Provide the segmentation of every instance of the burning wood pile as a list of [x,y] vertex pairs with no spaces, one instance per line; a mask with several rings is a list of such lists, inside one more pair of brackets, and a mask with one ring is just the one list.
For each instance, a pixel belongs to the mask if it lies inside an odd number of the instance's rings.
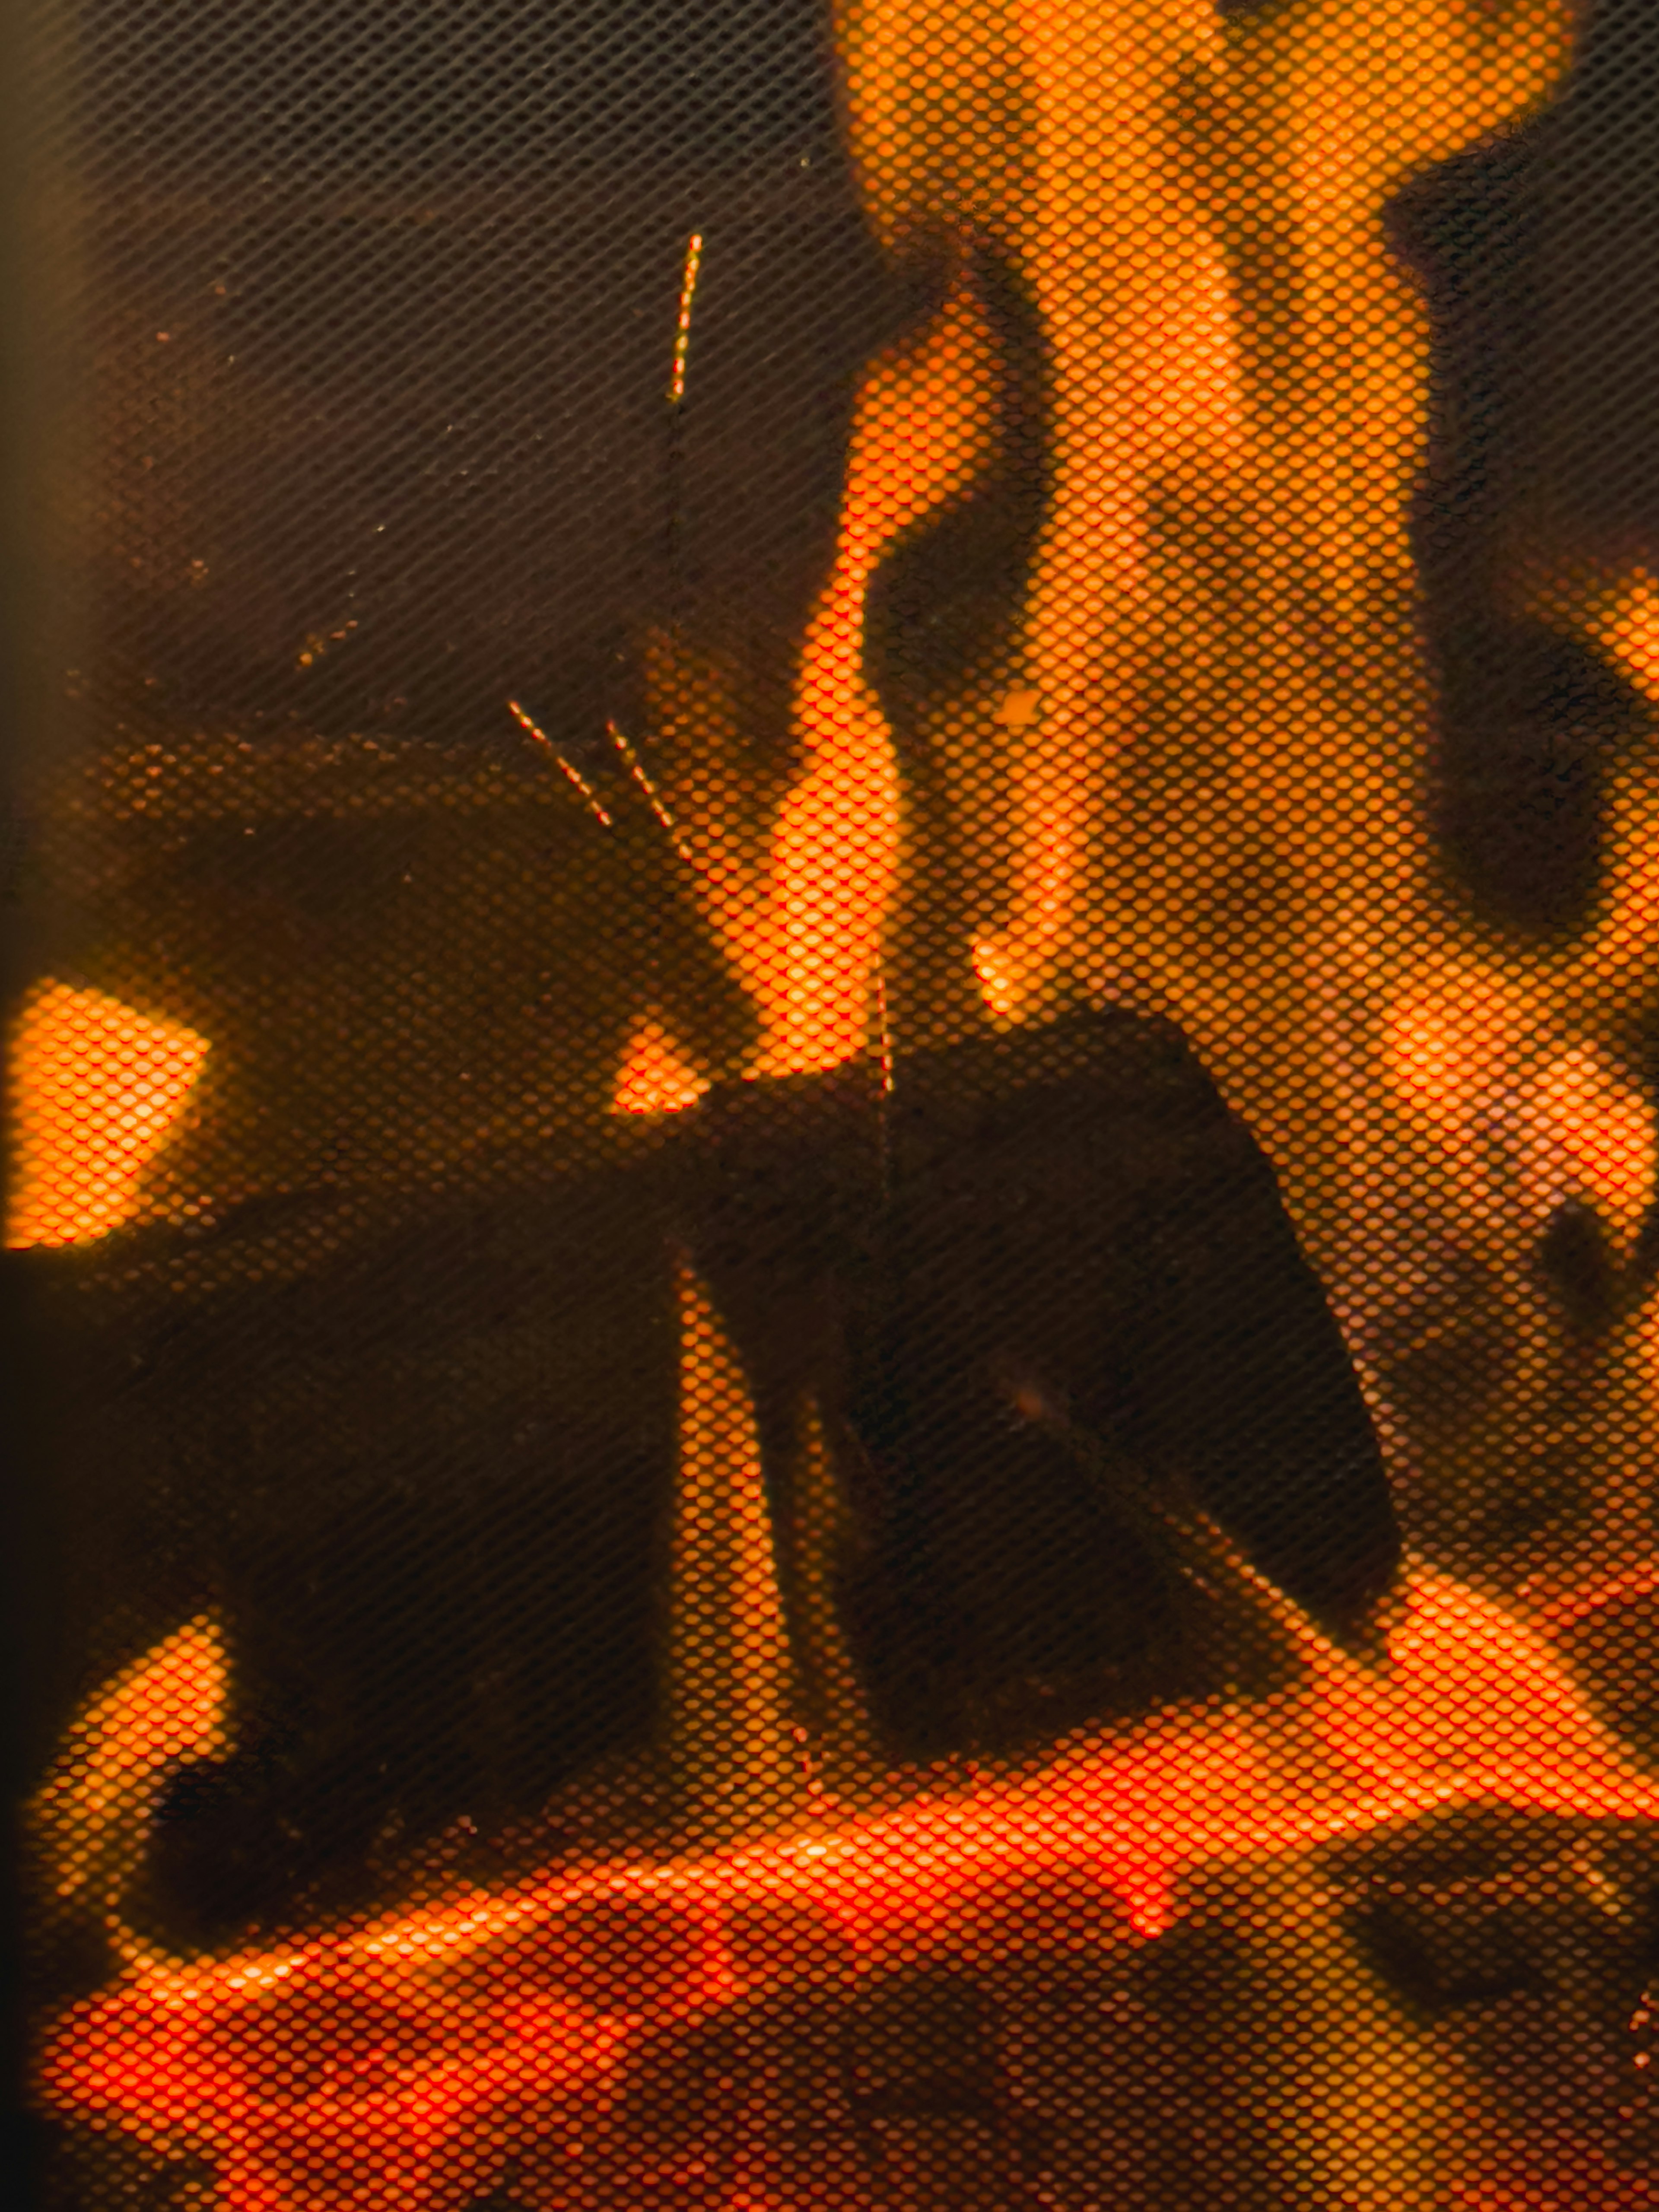
[[[11,1237],[40,1276],[67,1572],[55,1742],[30,1811],[52,1969],[35,2075],[86,2206],[191,2203],[231,2212],[562,2212],[693,2204],[714,2212],[1620,2211],[1659,2200],[1659,1781],[1650,1763],[1653,1120],[1637,1068],[1651,1023],[1653,799],[1628,761],[1610,769],[1607,896],[1576,937],[1514,942],[1446,896],[1418,803],[1428,686],[1415,633],[1412,504],[1430,368],[1427,314],[1383,221],[1403,182],[1533,112],[1567,65],[1556,0],[1085,7],[851,0],[836,11],[850,155],[869,228],[915,309],[851,391],[840,514],[793,663],[784,743],[760,759],[742,709],[764,687],[684,578],[629,643],[639,722],[568,729],[514,678],[498,717],[519,752],[310,733],[179,737],[132,714],[63,808],[82,873],[76,956],[37,985],[18,1030],[25,1179]],[[1626,702],[1659,695],[1652,577],[1621,554],[1518,558],[1515,618],[1600,655]],[[702,218],[685,235],[665,400],[675,442],[697,398],[700,295],[724,248]],[[990,543],[998,591],[961,592],[955,648],[928,580]],[[346,626],[307,635],[297,672],[356,648]]]
[[[1509,1608],[1397,1553],[1370,1430],[1336,1334],[1255,1149],[1169,1030],[1109,1014],[896,1062],[892,1091],[840,1073],[717,1091],[677,1129],[682,1355],[667,1701],[655,1728],[656,1831],[482,1886],[406,1860],[403,1881],[429,1901],[185,1958],[134,1882],[177,1778],[222,1769],[240,1723],[220,1624],[206,1615],[163,1640],[78,1718],[35,1811],[64,1911],[107,1918],[115,1978],[59,2014],[40,2065],[44,2094],[116,2164],[125,2142],[172,2185],[242,2212],[398,2203],[1146,2205],[1227,2183],[1245,2203],[1630,2205],[1648,2188],[1645,1984],[1659,1930],[1659,1783],[1594,1716],[1545,1639]],[[327,1808],[303,1790],[265,1809],[273,1832]],[[386,1784],[393,1830],[416,1804],[410,1767]],[[945,1401],[930,1402],[942,1342],[955,1344]],[[1039,1290],[1058,1267],[1070,1317]]]

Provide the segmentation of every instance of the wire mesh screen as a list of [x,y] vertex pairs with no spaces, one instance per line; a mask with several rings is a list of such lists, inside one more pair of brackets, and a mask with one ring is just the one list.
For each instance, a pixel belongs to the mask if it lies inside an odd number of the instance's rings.
[[1640,0],[540,0],[36,1],[29,22],[33,659],[9,863],[27,971],[9,1012],[9,1251],[37,1414],[27,1485],[24,1863],[33,2187],[46,2207],[258,2212],[1621,2212],[1659,2198],[1659,1795],[1656,1078],[1659,20]]

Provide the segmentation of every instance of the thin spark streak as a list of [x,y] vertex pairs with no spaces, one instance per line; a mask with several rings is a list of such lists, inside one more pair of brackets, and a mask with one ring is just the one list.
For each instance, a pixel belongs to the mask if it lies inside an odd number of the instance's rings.
[[608,829],[613,827],[612,819],[591,786],[554,743],[516,701],[508,700],[507,705],[515,719],[532,738],[546,750],[556,764],[574,787],[599,822]]
[[891,1097],[895,1089],[893,1042],[890,1018],[884,968],[878,955],[875,980],[878,1035],[879,1060],[884,1097]]
[[645,796],[652,810],[668,836],[679,859],[690,865],[693,857],[682,840],[677,824],[627,737],[612,720],[607,723],[607,731],[623,762]]
[[670,404],[677,407],[684,398],[692,311],[703,244],[703,234],[693,232],[689,240],[679,301],[671,380],[666,396]]

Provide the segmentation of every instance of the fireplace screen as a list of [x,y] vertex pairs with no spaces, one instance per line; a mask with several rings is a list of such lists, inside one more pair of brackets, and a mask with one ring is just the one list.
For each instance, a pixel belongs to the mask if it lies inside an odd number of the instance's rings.
[[25,27],[27,646],[8,891],[24,958],[9,1010],[9,1249],[31,1416],[24,1508],[26,2016],[33,2202],[69,2212],[1613,2212],[1659,2202],[1659,1534],[1654,1526],[1659,932],[1659,16],[1638,0],[36,0]]

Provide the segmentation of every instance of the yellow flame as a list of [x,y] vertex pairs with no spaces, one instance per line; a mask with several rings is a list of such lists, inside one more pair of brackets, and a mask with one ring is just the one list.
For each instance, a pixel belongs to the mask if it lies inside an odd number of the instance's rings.
[[26,1000],[11,1043],[11,1085],[15,1113],[16,1184],[6,1237],[9,1246],[67,1244],[100,1237],[131,1218],[140,1205],[142,1175],[177,1123],[209,1050],[207,1041],[184,1025],[143,1014],[106,994],[46,979]]
[[1633,1237],[1654,1188],[1656,1151],[1650,1103],[1596,1051],[1540,1030],[1535,1009],[1472,970],[1437,991],[1407,994],[1382,1023],[1382,1066],[1392,1102],[1435,1134],[1467,1200],[1478,1190],[1531,1231],[1565,1196],[1583,1197],[1596,1205],[1619,1237]]
[[1605,641],[1616,661],[1646,699],[1659,704],[1659,581],[1644,569],[1635,572],[1620,599],[1606,627]]
[[1640,563],[1622,570],[1609,569],[1592,560],[1533,562],[1518,598],[1524,611],[1555,627],[1587,637],[1598,645],[1644,698],[1659,704],[1659,579]]
[[[1147,884],[1134,872],[1130,749],[1143,738],[1148,672],[1203,629],[1190,590],[1164,598],[1151,550],[1152,517],[1164,495],[1225,513],[1250,537],[1266,602],[1251,615],[1252,711],[1277,752],[1279,818],[1295,811],[1284,753],[1287,714],[1309,758],[1355,757],[1353,743],[1282,679],[1277,682],[1273,580],[1296,575],[1340,629],[1365,638],[1380,590],[1399,595],[1408,582],[1407,501],[1419,466],[1428,339],[1423,301],[1389,250],[1382,211],[1402,179],[1546,97],[1565,63],[1571,12],[1564,0],[1520,0],[1496,13],[1465,0],[1403,0],[1388,9],[1357,10],[1345,0],[1300,0],[1223,27],[1209,0],[841,0],[837,18],[854,157],[877,234],[900,255],[945,234],[988,235],[1015,265],[1040,310],[1050,362],[1052,495],[1025,605],[1024,678],[993,718],[1006,726],[1007,926],[980,939],[975,962],[987,1000],[1000,1015],[1035,1011],[1061,975],[1107,988],[1115,961],[1105,938],[1121,907],[1148,938]],[[1305,823],[1290,831],[1325,878],[1350,825],[1311,793]],[[1235,633],[1219,649],[1236,663],[1244,641]],[[1205,979],[1186,977],[1195,1007]]]
[[222,1753],[227,1746],[228,1668],[221,1633],[210,1616],[191,1620],[151,1648],[94,1697],[72,1723],[31,1810],[58,1894],[66,1900],[96,1887],[112,1898],[132,1873],[143,1848],[144,1824],[156,1782],[171,1762]]
[[776,1074],[829,1067],[862,1050],[868,1041],[883,925],[896,874],[900,831],[900,793],[891,733],[863,671],[866,591],[884,551],[901,533],[966,486],[988,452],[994,343],[972,286],[963,279],[931,327],[879,360],[866,379],[855,410],[835,565],[807,629],[795,706],[795,731],[806,768],[785,799],[774,835],[770,907],[748,937],[746,968],[767,1018],[763,1072]]

